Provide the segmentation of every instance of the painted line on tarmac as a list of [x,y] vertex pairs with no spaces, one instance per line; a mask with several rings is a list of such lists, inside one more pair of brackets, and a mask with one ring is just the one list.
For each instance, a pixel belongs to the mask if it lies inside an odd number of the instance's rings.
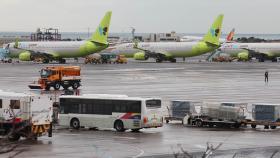
[[123,72],[138,71],[153,71],[168,70],[183,70],[186,68],[151,68],[153,69],[148,68],[145,68],[141,69],[120,69],[106,70],[101,70],[104,72],[105,71],[112,72],[116,71],[119,72]]
[[132,146],[133,147],[141,152],[137,155],[132,157],[133,158],[137,158],[143,155],[144,155],[145,151],[144,150],[139,148],[140,147]]
[[131,137],[122,137],[116,136],[111,138],[118,139],[124,139],[135,140],[137,138]]

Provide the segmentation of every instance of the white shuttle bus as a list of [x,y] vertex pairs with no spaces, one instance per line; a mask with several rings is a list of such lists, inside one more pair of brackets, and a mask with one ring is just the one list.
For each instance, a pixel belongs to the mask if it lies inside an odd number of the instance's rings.
[[163,117],[161,111],[161,99],[155,98],[148,98],[130,97],[122,95],[97,95],[91,94],[93,95],[71,96],[61,96],[59,100],[60,108],[59,120],[59,124],[63,126],[69,126],[73,128],[78,129],[81,127],[100,128],[114,128],[118,131],[122,132],[130,128],[133,131],[138,131],[143,128],[155,128],[163,126]]

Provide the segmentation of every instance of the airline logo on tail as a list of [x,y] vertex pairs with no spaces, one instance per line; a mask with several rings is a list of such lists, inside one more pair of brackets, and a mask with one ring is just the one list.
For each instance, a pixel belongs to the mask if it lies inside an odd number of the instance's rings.
[[234,36],[235,32],[235,29],[231,29],[233,30],[228,34],[226,41],[227,39],[227,42],[233,41]]
[[218,27],[217,29],[211,28],[210,32],[211,30],[211,34],[213,37],[217,37],[219,35],[220,31],[220,29]]
[[99,29],[99,33],[102,37],[103,34],[105,36],[108,32],[108,27],[104,27],[103,29],[100,25]]
[[91,41],[102,44],[107,45],[108,43],[107,39],[108,35],[109,28],[111,17],[112,12],[110,11],[108,12],[107,12],[97,28],[92,37],[90,40]]

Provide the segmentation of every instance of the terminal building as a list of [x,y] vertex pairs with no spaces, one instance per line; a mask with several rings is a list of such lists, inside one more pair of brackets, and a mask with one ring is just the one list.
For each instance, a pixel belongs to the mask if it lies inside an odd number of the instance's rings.
[[145,42],[180,42],[180,36],[177,35],[175,31],[170,32],[172,33],[156,33],[158,34],[153,33],[149,35],[149,37],[144,39]]

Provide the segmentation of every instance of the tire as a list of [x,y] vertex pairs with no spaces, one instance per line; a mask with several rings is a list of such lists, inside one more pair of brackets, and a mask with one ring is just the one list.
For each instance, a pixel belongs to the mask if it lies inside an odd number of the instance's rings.
[[199,127],[203,127],[203,122],[200,120],[196,120],[196,126]]
[[251,124],[252,129],[253,128],[256,128],[258,126],[254,124]]
[[125,131],[123,123],[121,120],[117,120],[114,124],[114,128],[119,132],[124,132]]
[[20,139],[20,135],[18,134],[10,134],[12,135],[8,136],[8,140],[10,141],[14,141],[12,142],[17,141]]
[[167,125],[169,122],[169,120],[166,120]]
[[55,83],[54,85],[54,89],[57,90],[61,89],[60,88],[60,84],[59,83]]
[[276,129],[277,126],[270,126],[270,129]]
[[269,129],[269,127],[270,126],[266,125],[265,124],[264,129]]
[[78,119],[77,118],[73,118],[70,123],[70,126],[75,129],[79,129],[80,127],[80,123]]
[[138,129],[131,129],[132,132],[139,132],[140,131],[139,127]]
[[74,89],[78,89],[79,85],[79,83],[78,82],[74,82],[72,85],[73,90]]

